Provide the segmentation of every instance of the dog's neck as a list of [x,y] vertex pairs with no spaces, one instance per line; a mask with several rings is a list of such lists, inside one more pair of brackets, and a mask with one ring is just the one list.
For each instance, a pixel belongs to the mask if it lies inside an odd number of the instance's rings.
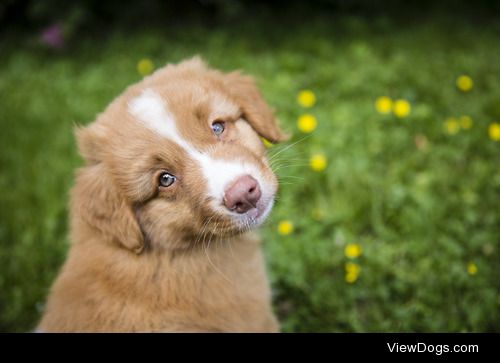
[[248,231],[237,234],[225,235],[221,235],[210,233],[201,234],[197,235],[192,233],[187,232],[184,234],[176,233],[176,230],[171,233],[165,233],[170,237],[160,241],[154,240],[145,233],[145,245],[144,252],[149,253],[163,254],[168,257],[173,256],[180,255],[184,253],[190,253],[194,251],[201,251],[206,254],[208,251],[230,249],[236,244],[243,240],[247,241],[251,240],[258,243],[259,240],[254,231]]
[[[209,240],[193,243],[191,248],[174,249],[153,247],[144,249],[141,253],[137,254],[116,243],[104,242],[101,238],[95,238],[83,240],[75,240],[70,255],[69,263],[78,261],[82,268],[87,269],[91,266],[102,277],[116,286],[124,285],[122,291],[128,291],[131,295],[143,298],[145,294],[150,297],[168,301],[171,296],[188,300],[197,298],[187,292],[196,293],[203,285],[218,286],[226,291],[233,290],[238,294],[247,294],[241,289],[252,284],[247,278],[262,280],[262,284],[266,285],[265,271],[262,259],[260,241],[256,234],[252,232],[247,233],[229,238],[213,240]],[[95,256],[91,254],[93,250],[98,251]],[[72,259],[72,255],[79,258]],[[190,285],[186,290],[186,283]]]

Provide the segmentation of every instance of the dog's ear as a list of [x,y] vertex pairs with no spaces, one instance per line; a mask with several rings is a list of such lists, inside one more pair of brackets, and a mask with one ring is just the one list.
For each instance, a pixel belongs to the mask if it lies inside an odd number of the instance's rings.
[[285,141],[290,137],[282,131],[272,111],[263,98],[258,90],[252,77],[242,75],[238,72],[232,72],[224,76],[224,82],[227,89],[242,109],[244,117],[259,135],[273,143]]
[[89,127],[77,129],[76,131],[80,152],[88,164],[78,172],[75,186],[72,191],[71,202],[71,213],[72,223],[81,224],[82,222],[103,234],[105,239],[117,243],[138,254],[144,249],[144,238],[131,204],[127,201],[114,181],[102,159],[102,152],[98,130],[94,124]]
[[189,59],[187,59],[179,63],[176,67],[178,71],[181,70],[181,71],[186,69],[189,70],[199,70],[203,71],[207,69],[207,66],[200,56],[196,55]]
[[71,214],[73,224],[83,222],[102,233],[106,239],[112,242],[117,243],[130,250],[138,254],[144,249],[144,238],[132,207],[120,193],[105,169],[105,165],[100,163],[95,165],[85,167],[79,171],[77,178],[76,184],[72,191]]
[[95,122],[85,127],[80,126],[76,126],[74,129],[75,138],[77,142],[79,152],[87,164],[95,164],[103,160],[103,156],[102,145],[104,144],[104,140],[106,136],[104,127]]

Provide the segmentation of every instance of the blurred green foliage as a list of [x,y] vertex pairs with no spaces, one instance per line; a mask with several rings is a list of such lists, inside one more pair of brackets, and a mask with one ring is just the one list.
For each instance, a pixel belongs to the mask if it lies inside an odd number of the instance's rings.
[[62,22],[66,33],[71,34],[82,30],[103,29],[119,25],[128,28],[142,28],[146,25],[184,24],[187,19],[194,19],[205,24],[217,24],[223,22],[237,22],[264,16],[291,16],[301,20],[313,12],[332,15],[352,15],[369,17],[388,16],[400,17],[402,13],[409,17],[424,16],[438,12],[448,15],[461,14],[473,18],[489,17],[500,12],[500,0],[477,0],[472,3],[468,0],[310,0],[269,1],[265,0],[144,0],[125,5],[122,0],[68,0],[0,0],[0,25],[17,27],[21,24],[24,28],[32,30],[53,22]]
[[[282,184],[275,210],[263,229],[276,309],[285,331],[499,331],[500,289],[499,253],[500,231],[500,143],[488,138],[488,124],[500,121],[500,27],[494,21],[475,24],[457,18],[401,23],[382,17],[370,19],[347,17],[337,19],[308,18],[295,22],[242,21],[237,24],[207,27],[203,25],[175,26],[146,31],[102,33],[98,39],[89,36],[70,39],[65,49],[52,51],[37,44],[36,36],[6,36],[0,44],[0,331],[25,331],[34,327],[41,311],[46,293],[67,251],[67,197],[75,168],[82,163],[77,156],[72,133],[72,125],[88,123],[126,86],[141,79],[135,67],[140,59],[149,58],[158,66],[200,53],[212,66],[225,70],[239,68],[256,77],[264,94],[287,130],[295,134],[289,143],[269,149]],[[411,113],[403,119],[377,113],[373,104],[380,95],[409,100]],[[442,123],[448,118],[469,115],[473,120],[473,128],[448,135]],[[317,129],[307,137],[297,129],[296,120],[303,113],[312,113],[318,120]],[[299,90],[311,89],[318,99],[313,107],[306,110],[295,102]],[[316,173],[309,168],[309,157],[316,152],[327,156],[326,170]],[[465,93],[456,90],[455,79],[465,73],[475,81],[472,91]],[[362,268],[354,283],[345,282],[345,264],[352,260]],[[362,247],[362,255],[351,260],[345,256],[344,247],[351,242]],[[293,233],[280,235],[276,225],[285,219],[293,222]],[[469,274],[466,268],[471,262],[477,266],[477,274]]]

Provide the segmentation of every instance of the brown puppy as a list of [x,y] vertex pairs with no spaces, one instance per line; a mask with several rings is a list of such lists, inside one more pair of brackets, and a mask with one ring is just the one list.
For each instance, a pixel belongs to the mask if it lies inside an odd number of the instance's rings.
[[177,65],[168,65],[125,91],[89,127],[76,129],[79,151],[87,163],[78,173],[71,197],[71,248],[66,262],[52,288],[38,329],[45,332],[151,331],[278,331],[279,327],[271,309],[269,288],[259,240],[248,231],[262,223],[271,210],[278,183],[268,164],[260,136],[274,142],[286,139],[251,79],[236,72],[227,74],[208,69],[198,57]]

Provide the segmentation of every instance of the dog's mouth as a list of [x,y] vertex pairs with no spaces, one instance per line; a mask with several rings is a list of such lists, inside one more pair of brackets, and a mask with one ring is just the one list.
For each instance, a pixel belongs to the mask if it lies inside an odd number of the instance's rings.
[[266,198],[262,198],[258,201],[254,207],[243,213],[231,213],[231,217],[236,223],[238,228],[243,230],[248,229],[254,228],[260,226],[266,219],[272,209],[274,202],[274,197],[268,197]]
[[226,207],[223,202],[217,205],[218,206],[213,205],[219,216],[219,218],[212,218],[211,222],[215,223],[217,227],[217,234],[222,235],[228,233],[229,235],[241,233],[258,227],[263,224],[270,213],[274,204],[274,193],[269,193],[271,194],[264,195],[253,205],[243,211],[234,207],[232,211]]
[[256,205],[245,212],[239,213],[236,211],[231,211],[221,205],[216,206],[212,204],[212,213],[216,212],[214,215],[204,218],[202,222],[203,224],[200,234],[210,237],[203,237],[208,239],[230,237],[238,235],[256,228],[263,224],[270,213],[274,203],[274,194],[270,197],[261,199]]

